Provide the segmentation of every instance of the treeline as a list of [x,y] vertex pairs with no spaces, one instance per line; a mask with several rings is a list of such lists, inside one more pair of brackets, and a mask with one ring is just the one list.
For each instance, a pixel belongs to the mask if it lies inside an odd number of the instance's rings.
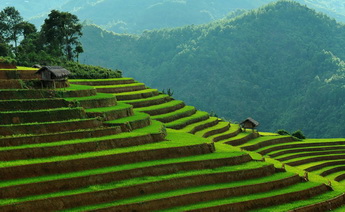
[[[259,121],[262,130],[275,131],[279,129],[285,129],[292,132],[301,129],[307,137],[344,137],[345,115],[344,69],[345,49],[345,26],[326,16],[297,3],[289,1],[279,1],[256,10],[248,12],[234,18],[230,18],[204,25],[149,31],[137,36],[108,33],[92,26],[85,27],[82,42],[86,52],[92,52],[98,56],[93,57],[87,53],[82,55],[81,60],[87,59],[88,63],[111,67],[115,66],[126,71],[126,74],[146,83],[150,86],[163,90],[169,88],[174,91],[174,97],[180,99],[203,110],[216,112],[220,117],[239,122],[250,116]],[[102,42],[93,42],[102,39]]]
[[79,40],[82,35],[82,26],[79,22],[78,17],[67,12],[61,12],[53,9],[39,31],[36,28],[33,24],[23,20],[19,12],[13,7],[5,7],[0,13],[0,56],[9,58],[13,58],[18,65],[31,66],[34,64],[49,65],[62,65],[66,67],[75,67],[72,71],[74,77],[85,78],[98,77],[96,78],[109,77],[117,77],[121,76],[121,71],[113,71],[106,69],[101,70],[97,67],[88,66],[79,64],[73,61],[78,60],[79,56],[84,50]]

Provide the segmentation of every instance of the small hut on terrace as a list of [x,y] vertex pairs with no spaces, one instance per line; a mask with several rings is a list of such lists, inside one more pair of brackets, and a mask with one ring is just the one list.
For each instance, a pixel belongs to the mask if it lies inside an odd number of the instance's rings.
[[66,86],[62,86],[66,84],[67,78],[71,73],[66,69],[60,66],[46,66],[41,68],[34,74],[39,74],[41,75],[42,87],[44,84],[44,87],[52,87],[52,85],[55,89],[58,83],[58,87],[64,87]]
[[250,117],[248,117],[248,118],[240,123],[241,128],[245,129],[243,130],[246,131],[246,129],[252,129],[254,133],[255,128],[259,125],[259,122],[258,122],[252,118]]

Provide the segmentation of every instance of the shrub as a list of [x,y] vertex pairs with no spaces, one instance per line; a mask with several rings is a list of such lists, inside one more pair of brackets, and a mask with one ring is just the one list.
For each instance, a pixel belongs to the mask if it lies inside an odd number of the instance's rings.
[[16,60],[14,58],[8,57],[0,57],[0,63],[9,64],[16,64]]
[[297,138],[300,139],[305,139],[306,137],[304,135],[301,130],[298,130],[294,132],[293,131],[292,136]]
[[277,130],[277,133],[280,135],[289,135],[291,134],[287,131],[283,129],[279,129],[281,130]]

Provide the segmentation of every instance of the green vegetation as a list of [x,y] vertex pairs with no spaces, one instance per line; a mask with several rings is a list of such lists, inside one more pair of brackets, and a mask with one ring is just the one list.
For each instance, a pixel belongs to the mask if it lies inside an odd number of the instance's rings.
[[[101,64],[110,67],[118,63],[117,67],[126,70],[126,74],[144,82],[149,86],[160,90],[170,88],[174,91],[174,98],[183,100],[204,111],[213,111],[221,117],[238,121],[250,116],[258,120],[262,131],[275,131],[282,128],[291,131],[301,129],[307,137],[344,137],[342,126],[345,126],[345,110],[342,99],[345,64],[344,40],[345,27],[334,20],[292,1],[279,1],[256,10],[247,12],[239,16],[225,19],[202,25],[187,26],[178,28],[147,31],[139,35],[130,35],[109,33],[93,26],[85,26],[82,41],[86,53],[81,56],[81,60],[86,59],[91,64]],[[95,43],[94,40],[100,40],[104,41]]]
[[[33,66],[34,64],[49,65],[58,65],[64,67],[72,72],[71,78],[112,78],[121,77],[121,71],[108,69],[96,66],[83,65],[73,61],[79,58],[79,54],[83,52],[82,46],[79,40],[82,33],[82,27],[77,16],[67,12],[61,12],[56,10],[52,10],[39,32],[34,25],[28,22],[24,21],[19,12],[13,7],[5,7],[0,13],[0,61],[10,64],[15,64],[27,66]],[[24,36],[18,45],[19,36]],[[11,42],[14,42],[14,47],[11,47]]]
[[[6,175],[1,175],[0,194],[5,197],[0,199],[0,208],[24,207],[28,206],[39,209],[46,207],[50,209],[81,210],[99,209],[109,207],[127,207],[131,208],[142,207],[156,201],[162,202],[163,206],[158,208],[171,210],[214,206],[223,207],[230,203],[246,204],[246,200],[262,202],[266,199],[275,199],[277,195],[283,197],[279,203],[298,202],[285,207],[298,207],[308,203],[323,202],[341,193],[330,192],[326,186],[310,182],[302,183],[299,177],[291,173],[279,172],[271,164],[252,160],[244,151],[226,144],[230,140],[241,139],[254,133],[242,132],[238,124],[231,124],[196,109],[166,95],[159,94],[157,90],[147,88],[139,91],[122,93],[120,91],[129,90],[134,84],[120,78],[116,80],[74,80],[79,83],[94,81],[97,88],[106,87],[120,87],[119,93],[95,93],[94,87],[83,85],[72,85],[68,88],[58,89],[57,96],[68,96],[65,100],[74,103],[72,108],[58,107],[54,109],[29,109],[21,111],[3,111],[0,115],[8,114],[8,119],[15,117],[26,117],[32,114],[60,110],[62,121],[52,122],[44,122],[47,116],[38,116],[37,123],[0,126],[0,129],[22,126],[35,127],[47,125],[57,125],[67,127],[60,133],[48,132],[48,134],[38,132],[34,135],[5,136],[0,148],[1,156],[0,170],[11,175],[23,171],[21,175],[16,174],[12,178]],[[265,136],[254,139],[248,136],[241,146],[245,149],[255,146],[258,152],[262,147],[288,143],[305,145],[305,141],[293,141],[290,136]],[[329,155],[341,155],[341,150],[326,150],[312,153],[302,151],[282,153],[273,157],[279,161],[295,161]],[[90,117],[93,112],[98,116],[109,115],[109,119],[98,118],[92,119],[84,117],[76,120],[69,120],[70,116],[67,111],[78,110],[77,103],[84,107],[81,111]],[[318,171],[318,174],[328,172],[333,184],[338,175],[340,164]],[[115,101],[121,96],[131,103],[146,102],[144,107],[136,108],[132,105]],[[342,141],[331,140],[327,142],[307,139],[308,145],[314,143],[320,145],[335,143],[344,145]],[[103,134],[97,132],[102,126],[116,125],[112,132]],[[176,130],[166,129],[166,127],[183,128],[189,132],[197,132],[195,136]],[[32,102],[24,94],[23,99],[8,102]],[[163,204],[163,202],[173,200],[189,201],[185,203],[178,201],[174,204]],[[57,203],[61,201],[71,202],[61,208]],[[257,153],[249,152],[253,158],[262,158]],[[203,200],[193,199],[199,195],[203,196]],[[160,113],[153,117],[145,113]],[[155,119],[167,122],[166,126],[161,122],[150,119]],[[304,203],[300,196],[309,198]],[[74,132],[84,136],[73,137]],[[109,195],[117,192],[122,195],[118,196]],[[288,139],[282,143],[277,138]],[[345,189],[338,185],[337,190]],[[54,96],[53,91],[48,91]]]
[[0,63],[11,64],[16,64],[16,60],[10,57],[1,57],[0,55]]

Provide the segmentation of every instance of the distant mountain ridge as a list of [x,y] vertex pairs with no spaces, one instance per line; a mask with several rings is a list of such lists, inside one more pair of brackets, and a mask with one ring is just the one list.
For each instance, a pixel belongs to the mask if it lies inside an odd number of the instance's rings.
[[[29,20],[39,26],[42,24],[44,19],[52,9],[56,9],[70,12],[77,15],[81,21],[85,21],[99,25],[104,29],[113,31],[119,33],[140,33],[146,30],[165,28],[177,27],[194,24],[201,24],[206,23],[223,18],[229,13],[239,9],[244,10],[254,9],[274,1],[275,0],[215,0],[211,1],[207,0],[126,0],[52,0],[48,1],[38,0],[3,0],[0,9],[6,6],[15,6],[20,12],[24,18]],[[335,18],[339,21],[345,22],[345,6],[343,2],[339,0],[321,1],[323,0],[295,0],[298,2],[325,13]]]
[[262,130],[274,131],[282,127],[290,131],[301,129],[310,137],[344,137],[345,115],[344,93],[345,53],[343,47],[345,43],[345,27],[324,15],[291,1],[280,1],[231,19],[226,19],[203,25],[151,31],[147,31],[141,35],[125,35],[109,33],[91,26],[85,28],[83,42],[86,53],[81,58],[82,62],[123,69],[125,75],[134,77],[150,86],[162,89],[171,88],[178,99],[182,99],[189,104],[197,106],[201,110],[212,111],[220,116],[237,121],[252,116],[260,121]]

